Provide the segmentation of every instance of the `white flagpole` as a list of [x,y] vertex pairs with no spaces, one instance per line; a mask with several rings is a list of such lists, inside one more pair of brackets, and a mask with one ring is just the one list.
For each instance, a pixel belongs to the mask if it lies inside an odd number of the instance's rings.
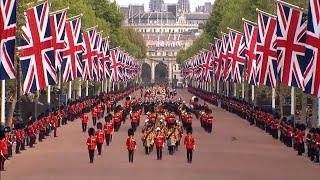
[[78,92],[78,96],[77,94],[78,98],[81,98],[82,92],[82,80],[80,79],[79,85],[78,89],[79,87]]
[[52,86],[48,85],[47,94],[47,103],[50,108],[51,100],[51,87]]
[[245,91],[244,93],[245,87],[244,82],[242,82],[242,99],[246,98],[245,97]]
[[295,88],[293,87],[291,87],[291,115],[293,115],[294,117],[295,113]]
[[238,96],[237,95],[237,85],[238,84],[234,83],[234,97]]
[[89,93],[88,84],[89,86],[88,80],[86,80],[86,97],[88,97]]
[[276,93],[275,88],[272,88],[272,108],[275,109],[275,101]]
[[68,90],[68,99],[71,99],[72,93],[72,89],[71,91],[72,85],[72,81],[69,81],[68,84],[69,85]]
[[217,88],[217,94],[221,93],[220,92],[219,89],[220,91],[220,83],[219,82],[221,81],[217,80],[217,85],[216,90]]
[[1,80],[1,122],[0,124],[5,125],[5,80]]
[[251,99],[253,103],[255,96],[255,86],[254,85],[250,86],[252,87],[251,95]]
[[108,82],[106,78],[104,84],[105,85],[104,90],[105,93],[109,92],[108,91]]

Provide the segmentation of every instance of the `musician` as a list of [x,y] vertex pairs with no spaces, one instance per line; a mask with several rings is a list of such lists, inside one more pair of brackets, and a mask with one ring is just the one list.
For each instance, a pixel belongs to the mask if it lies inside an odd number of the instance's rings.
[[109,146],[110,141],[111,143],[112,134],[114,130],[114,127],[113,122],[109,121],[112,119],[112,115],[110,113],[109,115],[105,117],[105,121],[104,128],[105,137],[106,145]]

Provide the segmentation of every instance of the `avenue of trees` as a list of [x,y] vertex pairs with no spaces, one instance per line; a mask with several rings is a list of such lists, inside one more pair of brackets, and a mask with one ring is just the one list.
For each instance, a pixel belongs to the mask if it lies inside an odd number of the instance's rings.
[[[137,59],[143,59],[146,55],[146,44],[142,35],[131,28],[124,27],[124,16],[118,9],[116,3],[109,0],[47,0],[50,4],[50,12],[66,8],[68,7],[68,18],[81,14],[83,14],[82,19],[82,31],[84,31],[88,28],[98,25],[98,31],[103,31],[103,37],[109,36],[109,40],[110,48],[120,47],[124,51],[128,53]],[[10,107],[7,110],[8,112],[6,124],[10,125],[13,115],[13,113],[17,98],[17,93],[21,92],[21,87],[17,87],[17,82],[21,81],[21,76],[17,76],[17,79],[9,80],[6,81],[6,100],[12,102]],[[31,7],[40,3],[38,0],[17,0],[17,41],[16,46],[19,46],[18,42],[21,37],[21,28],[25,23],[24,13],[26,9]],[[85,83],[79,79],[78,79],[72,82],[72,86],[73,90],[77,90],[81,82],[83,84]],[[90,86],[97,90],[100,90],[101,82],[89,82]],[[19,72],[20,66],[18,57],[16,55],[15,60],[15,66],[18,74]],[[33,98],[38,98],[39,95],[35,94]],[[66,83],[63,89],[67,88]]]
[[[243,23],[242,18],[244,18],[257,23],[257,16],[256,7],[266,12],[274,14],[276,13],[276,8],[274,0],[215,0],[211,15],[208,22],[205,27],[204,32],[200,37],[196,39],[193,45],[186,49],[179,52],[177,56],[177,62],[183,66],[184,62],[189,58],[203,49],[209,49],[214,37],[221,38],[221,32],[228,32],[227,27],[243,32]],[[304,93],[299,89],[296,90],[296,98],[296,116],[304,122],[309,112],[312,116],[312,120],[317,118],[317,98]],[[276,107],[284,115],[284,107],[289,105],[288,98],[290,102],[290,87],[285,86],[278,84],[276,92],[277,94],[276,103]],[[255,103],[260,106],[265,104],[264,102],[259,100],[269,99],[271,102],[271,88],[261,86],[256,88]],[[284,0],[287,2],[301,7],[307,10],[308,8],[308,0]],[[245,97],[248,102],[250,99],[251,88],[246,81],[245,84]],[[312,107],[312,111],[307,111],[307,106]],[[239,85],[237,91],[241,92],[241,88]],[[240,98],[241,93],[237,93],[238,97]]]

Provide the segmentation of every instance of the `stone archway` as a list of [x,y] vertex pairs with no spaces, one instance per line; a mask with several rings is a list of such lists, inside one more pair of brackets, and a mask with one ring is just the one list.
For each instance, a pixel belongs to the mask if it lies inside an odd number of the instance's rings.
[[160,63],[156,65],[155,70],[155,83],[160,84],[164,84],[168,83],[168,66],[162,62],[160,62]]
[[151,83],[151,68],[149,64],[145,63],[143,63],[142,66],[141,76],[142,82],[145,82],[143,83],[147,84]]

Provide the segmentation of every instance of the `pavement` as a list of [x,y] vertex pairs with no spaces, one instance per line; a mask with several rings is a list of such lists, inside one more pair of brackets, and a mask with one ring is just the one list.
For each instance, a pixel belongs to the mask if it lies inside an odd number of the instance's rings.
[[[202,129],[198,120],[193,121],[194,136],[196,141],[196,147],[192,164],[187,164],[186,151],[183,146],[171,157],[165,148],[162,161],[156,160],[156,151],[146,156],[140,139],[141,125],[135,135],[138,145],[134,158],[134,163],[128,163],[128,157],[125,143],[127,136],[127,131],[130,126],[129,120],[121,126],[120,131],[114,134],[113,141],[108,148],[104,143],[102,155],[98,157],[96,152],[94,163],[90,165],[86,143],[87,133],[81,132],[81,120],[69,122],[67,126],[58,129],[58,138],[50,137],[42,143],[37,143],[34,148],[24,151],[18,155],[14,154],[13,158],[6,162],[6,171],[0,173],[0,180],[100,180],[104,179],[113,180],[205,180],[273,180],[308,180],[319,178],[320,164],[313,163],[305,156],[297,156],[294,150],[285,146],[267,134],[237,116],[219,108],[212,106],[214,114],[214,122],[213,133],[209,134]],[[177,95],[187,102],[193,96],[184,89],[179,89]],[[144,122],[145,116],[140,121]],[[139,92],[133,95],[138,96]]]

